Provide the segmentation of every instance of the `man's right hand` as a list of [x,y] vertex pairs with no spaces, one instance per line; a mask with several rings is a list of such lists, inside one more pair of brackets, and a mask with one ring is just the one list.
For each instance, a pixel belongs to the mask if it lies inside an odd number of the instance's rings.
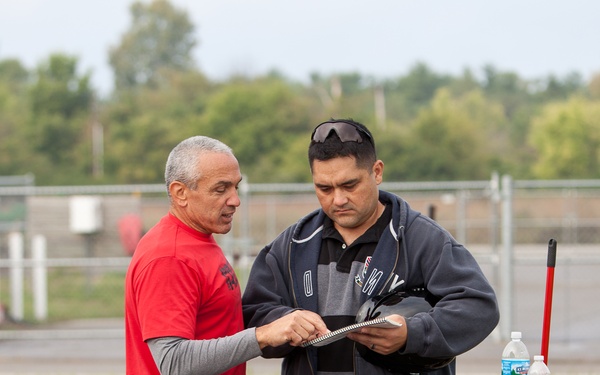
[[293,346],[298,346],[307,341],[328,333],[329,331],[322,319],[319,315],[313,312],[305,310],[297,310],[266,325],[256,328],[256,336],[261,349],[267,346],[276,347],[288,343]]

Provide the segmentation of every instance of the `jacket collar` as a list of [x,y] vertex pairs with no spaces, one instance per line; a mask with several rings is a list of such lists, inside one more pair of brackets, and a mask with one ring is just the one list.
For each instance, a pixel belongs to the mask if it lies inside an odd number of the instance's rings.
[[[297,305],[302,308],[317,312],[317,284],[317,270],[319,255],[321,247],[321,234],[323,227],[324,213],[320,208],[299,221],[294,231],[290,245],[289,265],[292,285]],[[373,255],[361,293],[361,302],[365,301],[370,297],[383,291],[386,286],[390,287],[401,282],[400,277],[395,271],[399,262],[399,244],[398,239],[407,221],[407,207],[405,202],[395,195],[384,191],[380,191],[379,200],[386,204],[392,204],[392,219],[386,231],[382,235]]]

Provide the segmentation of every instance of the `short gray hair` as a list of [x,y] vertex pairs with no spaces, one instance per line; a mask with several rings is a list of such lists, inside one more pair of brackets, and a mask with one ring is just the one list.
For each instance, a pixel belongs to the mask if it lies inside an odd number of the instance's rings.
[[225,153],[233,156],[233,152],[231,148],[219,140],[204,136],[194,136],[184,140],[174,147],[168,157],[165,169],[165,180],[168,194],[170,198],[169,186],[172,182],[178,181],[184,184],[189,188],[193,190],[197,189],[197,182],[201,176],[201,170],[198,166],[204,153],[209,152]]

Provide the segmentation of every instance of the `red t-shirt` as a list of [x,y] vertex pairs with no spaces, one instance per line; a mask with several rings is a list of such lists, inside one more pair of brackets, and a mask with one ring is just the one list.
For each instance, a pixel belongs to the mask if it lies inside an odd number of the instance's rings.
[[[188,227],[169,213],[141,239],[133,256],[126,276],[125,297],[126,361],[127,374],[160,374],[145,340],[158,337],[175,336],[193,340],[211,339],[232,335],[244,329],[241,304],[241,292],[236,275],[212,235],[206,235]],[[245,374],[245,363],[230,370],[225,374]]]

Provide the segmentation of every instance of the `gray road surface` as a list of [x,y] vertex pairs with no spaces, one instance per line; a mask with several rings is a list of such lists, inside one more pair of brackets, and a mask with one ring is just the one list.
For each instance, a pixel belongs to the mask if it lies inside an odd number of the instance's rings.
[[[38,337],[7,338],[0,326],[0,375],[17,374],[40,375],[124,374],[124,355],[123,323],[121,319],[91,320],[62,323],[58,326],[47,327],[48,331],[40,331]],[[600,374],[600,291],[600,264],[596,261],[589,261],[574,254],[568,261],[562,261],[560,250],[555,275],[549,357],[549,366],[553,374],[578,375]],[[541,246],[538,254],[532,254],[534,261],[518,263],[514,268],[514,291],[516,304],[511,329],[523,331],[523,338],[532,356],[540,353],[546,274],[545,249]],[[458,358],[458,374],[498,375],[500,369],[500,358],[505,342],[500,339],[497,330],[481,344]],[[279,373],[279,361],[258,358],[248,363],[248,375],[274,375]],[[494,271],[484,264],[483,269],[494,284]],[[97,338],[85,338],[86,334]]]

